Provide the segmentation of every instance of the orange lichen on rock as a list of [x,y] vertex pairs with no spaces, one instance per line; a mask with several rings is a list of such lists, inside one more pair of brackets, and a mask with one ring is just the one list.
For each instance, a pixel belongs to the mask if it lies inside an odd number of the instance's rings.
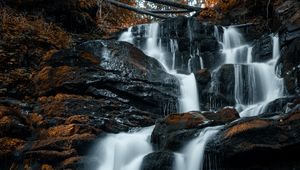
[[97,65],[101,63],[100,62],[99,58],[97,58],[92,54],[90,52],[84,51],[80,53],[81,58],[84,59],[84,60],[89,62],[89,63]]
[[26,141],[19,139],[15,138],[3,137],[5,138],[0,138],[0,154],[2,153],[16,151],[14,150],[20,149],[24,146],[25,142]]
[[225,138],[229,138],[235,135],[236,134],[244,132],[248,130],[260,128],[262,128],[270,125],[270,122],[266,120],[251,120],[253,121],[243,122],[239,124],[235,125],[227,130],[226,131],[224,134]]
[[185,126],[183,127],[185,128],[192,128],[197,126],[207,120],[204,116],[198,113],[188,112],[189,113],[177,114],[172,114],[168,115],[165,119],[166,124],[171,125]]
[[76,125],[72,124],[68,124],[70,125],[61,125],[54,127],[50,128],[48,131],[48,136],[51,137],[64,137],[71,136],[78,133],[80,127]]

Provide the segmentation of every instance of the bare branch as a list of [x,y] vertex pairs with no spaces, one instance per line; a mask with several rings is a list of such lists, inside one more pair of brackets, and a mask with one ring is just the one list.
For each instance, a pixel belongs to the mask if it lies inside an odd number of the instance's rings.
[[240,28],[244,27],[248,27],[258,25],[255,23],[245,23],[247,24],[243,24],[235,25],[225,26],[226,28],[229,27]]
[[111,3],[111,4],[116,6],[122,8],[132,11],[136,12],[136,13],[149,15],[154,17],[163,19],[167,19],[168,17],[161,15],[150,12],[142,9],[136,8],[127,4],[119,2],[120,1],[114,0],[107,0],[107,2]]
[[174,7],[188,10],[193,11],[199,11],[203,8],[199,7],[191,6],[179,3],[174,2],[167,0],[144,0],[147,1],[151,2],[165,5]]
[[162,13],[160,14],[169,13],[189,13],[193,11],[190,10],[149,10],[149,12],[154,13]]

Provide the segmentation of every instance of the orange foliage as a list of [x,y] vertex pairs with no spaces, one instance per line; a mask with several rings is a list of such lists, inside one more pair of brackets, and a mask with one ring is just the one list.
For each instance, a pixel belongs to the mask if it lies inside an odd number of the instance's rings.
[[15,43],[17,40],[24,39],[27,34],[28,38],[35,39],[39,41],[44,41],[49,43],[58,48],[63,48],[69,46],[72,41],[70,36],[64,31],[59,27],[52,23],[47,23],[41,18],[33,18],[27,17],[23,15],[15,14],[14,11],[7,9],[0,9],[0,25],[2,32],[3,36],[1,38],[8,43]]
[[209,8],[213,7],[218,4],[219,0],[206,0],[205,2],[205,6]]

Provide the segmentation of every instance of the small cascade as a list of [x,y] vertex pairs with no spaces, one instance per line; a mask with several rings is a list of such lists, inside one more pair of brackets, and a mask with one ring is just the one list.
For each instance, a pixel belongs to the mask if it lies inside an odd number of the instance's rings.
[[130,133],[108,134],[107,137],[100,141],[100,142],[94,150],[97,157],[100,158],[99,163],[100,166],[95,169],[100,170],[139,170],[141,166],[142,162],[144,156],[152,152],[153,151],[152,146],[150,142],[150,137],[153,130],[154,126],[143,128],[142,130]]
[[244,41],[242,36],[241,33],[237,32],[239,31],[233,27],[229,27],[227,28],[223,27],[223,32],[224,30],[223,37],[223,49],[229,49],[231,50],[237,47],[239,47],[241,46],[243,41]]
[[[158,60],[168,73],[173,75],[177,77],[180,83],[181,97],[179,98],[180,110],[181,112],[194,111],[200,111],[199,104],[199,99],[197,91],[197,87],[195,77],[193,73],[191,73],[191,64],[193,56],[189,59],[188,65],[188,69],[189,75],[177,73],[177,71],[175,68],[176,60],[175,60],[177,49],[178,51],[178,45],[177,40],[171,39],[169,43],[170,49],[164,49],[161,44],[161,40],[159,37],[160,33],[159,32],[159,23],[150,23],[148,29],[145,36],[147,38],[145,48],[138,46],[140,44],[133,44],[145,52],[145,54]],[[122,35],[119,40],[122,41],[126,41],[132,43],[135,37],[131,33],[127,33],[133,29],[128,29],[128,31],[123,34],[132,36],[132,38],[128,38]],[[167,63],[166,53],[168,52],[172,54],[172,63]],[[127,39],[121,39],[121,37],[125,37]]]
[[[196,81],[194,74],[186,75],[181,74],[177,74],[177,76],[180,80],[181,84],[180,85],[181,93],[184,94],[179,100],[180,100],[180,106],[181,104],[180,111],[180,112],[184,112],[191,111],[191,107],[193,111],[194,110],[200,110],[199,105],[198,93]],[[190,89],[195,89],[195,91],[193,90]]]
[[273,57],[269,62],[263,63],[252,62],[252,47],[246,44],[243,44],[244,41],[242,35],[234,28],[230,27],[228,28],[224,28],[223,41],[222,43],[223,47],[223,52],[225,56],[225,64],[234,64],[234,73],[235,77],[234,96],[237,110],[242,111],[239,115],[245,117],[250,116],[254,116],[259,114],[264,111],[263,107],[270,102],[282,96],[283,90],[283,83],[282,79],[278,78],[275,73],[275,66],[277,61],[279,57],[279,42],[278,37],[274,36],[272,37],[273,41]]
[[170,39],[170,50],[172,54],[172,66],[171,70],[175,70],[176,58],[176,53],[178,49],[178,43],[176,39]]
[[214,36],[218,42],[221,42],[221,39],[219,31],[217,26],[215,24],[214,29]]
[[202,69],[204,69],[204,66],[203,59],[200,55],[199,57],[199,61],[201,70]]
[[133,43],[132,28],[131,26],[129,29],[128,27],[128,30],[122,34],[121,35],[119,38],[119,42],[121,39],[121,41],[125,41],[131,43]]
[[272,55],[272,59],[271,59],[265,63],[254,63],[252,64],[254,68],[259,71],[259,75],[262,82],[262,84],[259,88],[258,86],[257,89],[261,89],[263,96],[263,100],[261,100],[261,101],[245,107],[245,109],[239,114],[244,117],[250,116],[254,116],[264,112],[266,106],[272,101],[281,97],[283,97],[284,89],[284,83],[283,79],[278,77],[276,73],[276,64],[278,60],[280,57],[280,52],[279,39],[278,35],[274,35],[272,36],[273,48]]
[[214,127],[208,127],[202,130],[198,136],[186,145],[181,153],[176,153],[175,156],[175,160],[174,169],[177,170],[201,170],[203,169],[204,155],[205,147],[207,143],[223,126],[216,126]]

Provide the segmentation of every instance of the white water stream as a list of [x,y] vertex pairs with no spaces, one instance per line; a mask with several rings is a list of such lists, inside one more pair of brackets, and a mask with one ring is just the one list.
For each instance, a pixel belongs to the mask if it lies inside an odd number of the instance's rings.
[[98,170],[139,170],[143,160],[144,156],[152,152],[153,152],[152,146],[150,142],[150,137],[153,130],[154,126],[144,128],[140,131],[129,133],[109,134],[102,140],[97,145],[97,147],[94,152],[98,154],[97,157],[100,158],[99,167],[95,168]]
[[187,144],[180,153],[176,153],[175,156],[175,161],[174,170],[202,170],[204,161],[204,155],[205,147],[207,143],[223,126],[216,126],[212,127],[208,127],[202,130],[198,136]]
[[267,104],[274,100],[283,96],[283,90],[284,88],[283,79],[277,77],[276,72],[276,63],[280,56],[279,48],[279,39],[277,35],[273,36],[272,35],[273,49],[272,59],[266,62],[253,62],[252,51],[252,47],[244,43],[243,36],[234,28],[230,27],[228,28],[224,28],[223,43],[223,52],[225,55],[225,64],[234,64],[235,83],[234,92],[235,97],[236,107],[240,112],[241,117],[255,116],[263,112]]
[[[161,41],[159,37],[159,23],[151,23],[146,34],[147,35],[146,48],[138,47],[141,49],[149,56],[154,58],[159,61],[164,68],[165,68],[166,72],[175,76],[176,76],[179,81],[180,85],[180,89],[181,95],[179,98],[179,112],[196,111],[200,110],[199,104],[199,100],[197,86],[195,77],[193,73],[190,73],[189,75],[177,73],[175,69],[175,54],[178,49],[178,45],[177,40],[171,39],[170,42],[170,50],[168,51],[172,53],[172,62],[169,69],[165,53],[166,52],[161,45]],[[128,31],[123,33],[119,39],[119,41],[126,41],[132,43],[134,38],[131,32],[131,28],[129,28]],[[138,44],[135,45],[138,46]]]
[[[230,27],[224,30],[223,38],[222,42],[217,27],[215,27],[215,35],[223,46],[223,52],[225,55],[225,62],[221,64],[234,64],[234,78],[235,76],[234,96],[237,110],[243,111],[239,114],[244,117],[260,114],[263,110],[267,103],[282,96],[283,94],[283,83],[282,79],[278,78],[275,73],[275,66],[277,61],[280,56],[279,47],[279,41],[277,36],[273,36],[273,58],[264,63],[253,62],[251,53],[252,47],[244,43],[242,35],[235,29]],[[101,170],[139,170],[142,163],[143,157],[153,151],[149,138],[154,127],[152,126],[135,132],[129,133],[110,134],[99,143],[96,150],[100,159],[100,166],[96,169]],[[146,44],[134,44],[142,50],[149,56],[158,60],[168,73],[176,76],[180,83],[181,96],[179,98],[180,108],[180,112],[185,112],[195,110],[200,111],[196,80],[193,73],[187,74],[180,74],[175,70],[176,60],[176,51],[178,51],[178,43],[176,39],[171,39],[169,43],[171,49],[167,49],[161,45],[161,40],[159,36],[159,24],[154,23],[147,25],[145,34],[146,38]],[[203,168],[204,154],[206,144],[223,126],[216,127],[208,127],[202,130],[198,136],[187,144],[180,153],[175,153],[175,159],[174,170],[200,170]],[[129,28],[128,31],[123,33],[120,37],[119,41],[126,41],[130,43],[134,43],[135,38],[132,34],[132,28]],[[167,51],[172,54],[172,60],[167,60],[166,55]],[[201,67],[204,68],[202,57],[198,53]],[[189,61],[189,70],[191,73],[191,59],[196,55],[192,55]]]

